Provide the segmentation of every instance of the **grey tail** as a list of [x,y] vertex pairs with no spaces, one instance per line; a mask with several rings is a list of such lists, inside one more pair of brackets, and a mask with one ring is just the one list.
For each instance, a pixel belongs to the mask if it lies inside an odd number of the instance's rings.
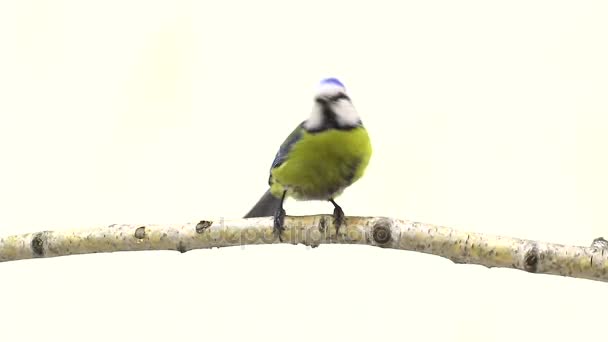
[[243,217],[245,218],[274,216],[280,204],[281,200],[280,198],[277,198],[272,195],[269,188],[262,196],[252,209]]

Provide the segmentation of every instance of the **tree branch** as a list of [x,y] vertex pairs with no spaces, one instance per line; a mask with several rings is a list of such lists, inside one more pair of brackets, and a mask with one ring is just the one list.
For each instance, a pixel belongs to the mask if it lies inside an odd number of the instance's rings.
[[[360,244],[428,253],[447,258],[456,263],[480,264],[489,267],[503,267],[524,270],[528,272],[558,275],[604,281],[608,281],[608,241],[598,237],[590,247],[569,246],[521,239],[458,231],[450,228],[405,220],[376,217],[347,217],[346,222],[337,233],[331,216],[324,215],[297,217],[286,217],[283,238],[284,243],[300,243],[314,247],[329,243]],[[272,231],[273,220],[269,217],[226,221],[215,221],[203,220],[199,222],[176,225],[113,225],[95,228],[59,231],[45,231],[0,238],[0,262],[34,258],[64,256],[78,254],[149,250],[175,250],[184,252],[194,249],[243,245],[280,243]]]

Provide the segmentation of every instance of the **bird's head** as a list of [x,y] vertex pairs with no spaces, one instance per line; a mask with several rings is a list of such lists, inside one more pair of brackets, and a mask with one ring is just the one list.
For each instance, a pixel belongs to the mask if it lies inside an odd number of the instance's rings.
[[304,123],[304,127],[310,131],[320,131],[331,128],[338,129],[347,129],[362,125],[361,121],[349,97],[343,84],[337,78],[327,78],[320,81],[315,97],[315,101],[311,115]]

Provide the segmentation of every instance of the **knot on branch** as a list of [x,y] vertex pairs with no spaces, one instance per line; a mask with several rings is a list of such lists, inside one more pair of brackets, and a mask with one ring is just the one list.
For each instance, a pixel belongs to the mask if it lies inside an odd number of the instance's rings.
[[539,258],[540,260],[540,253],[535,243],[532,247],[527,250],[524,256],[524,268],[527,272],[536,273],[538,268]]
[[34,255],[34,257],[44,257],[46,245],[47,243],[47,237],[48,231],[42,231],[44,232],[39,232],[33,235],[30,245],[30,246]]
[[142,226],[137,228],[134,234],[135,238],[139,239],[143,239],[145,236],[145,226]]
[[384,244],[388,243],[391,239],[391,221],[387,219],[382,219],[375,224],[373,228],[372,235],[374,242],[380,244]]
[[608,249],[608,241],[606,240],[602,237],[597,237],[599,238],[594,239],[591,245],[591,247],[593,247],[599,249]]
[[202,220],[196,225],[195,229],[198,234],[202,233],[214,223],[212,221]]

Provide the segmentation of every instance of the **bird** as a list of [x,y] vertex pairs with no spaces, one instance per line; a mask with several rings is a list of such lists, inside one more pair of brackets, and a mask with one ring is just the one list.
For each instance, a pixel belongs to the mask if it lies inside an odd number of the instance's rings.
[[333,222],[337,232],[345,220],[344,212],[335,200],[344,190],[362,177],[372,156],[372,148],[369,136],[342,82],[334,77],[322,79],[319,83],[315,94],[312,110],[309,117],[298,125],[287,137],[281,145],[271,165],[268,181],[269,188],[247,214],[243,218],[273,216],[273,231],[281,242],[286,212],[283,207],[284,202],[287,197],[302,201],[314,200],[327,201],[334,205]]

